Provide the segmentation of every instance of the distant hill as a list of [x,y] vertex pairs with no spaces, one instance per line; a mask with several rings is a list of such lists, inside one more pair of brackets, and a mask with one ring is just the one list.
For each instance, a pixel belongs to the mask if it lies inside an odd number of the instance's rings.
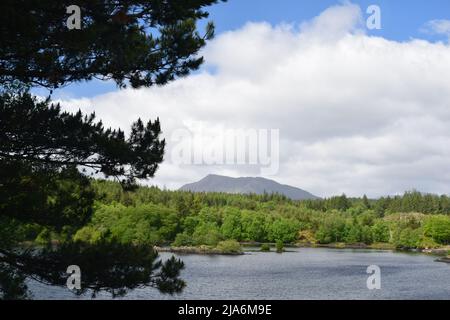
[[319,199],[317,197],[306,191],[298,188],[287,185],[283,185],[271,180],[263,178],[254,178],[250,177],[234,178],[216,175],[208,175],[200,181],[182,186],[180,189],[181,191],[204,192],[219,192],[237,194],[262,194],[266,193],[271,194],[276,193],[284,195],[293,200]]

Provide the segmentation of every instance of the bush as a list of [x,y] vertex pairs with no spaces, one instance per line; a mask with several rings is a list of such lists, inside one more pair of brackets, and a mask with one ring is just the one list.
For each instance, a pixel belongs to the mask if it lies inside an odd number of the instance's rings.
[[348,226],[347,227],[346,234],[344,237],[345,244],[346,243],[354,244],[360,242],[361,242],[361,228],[357,225],[350,225]]
[[373,240],[378,243],[383,242],[388,242],[390,237],[389,227],[386,222],[381,221],[377,221],[372,227]]
[[277,253],[281,253],[284,252],[284,244],[281,240],[277,240],[279,241],[276,241],[276,251]]
[[316,237],[320,244],[324,244],[343,242],[347,232],[347,226],[346,221],[342,214],[338,214],[340,213],[333,211],[322,218],[319,222],[319,227],[316,233]]
[[49,229],[45,228],[38,234],[38,235],[35,240],[36,243],[40,245],[46,245],[50,243],[52,238],[51,232]]
[[197,226],[193,235],[194,245],[202,245],[215,246],[222,240],[222,236],[216,223],[210,222],[202,222]]
[[228,239],[241,240],[242,236],[242,231],[241,214],[239,210],[234,208],[232,209],[227,208],[224,212],[224,215],[221,228],[221,231],[224,237],[224,238]]
[[420,244],[421,237],[422,231],[420,228],[416,229],[407,228],[402,230],[401,231],[397,240],[395,243],[396,246],[400,248],[418,248]]
[[[99,205],[96,209],[92,218],[91,226],[97,229],[108,229],[111,233],[111,237],[124,244],[142,244],[155,245],[169,241],[174,241],[177,234],[180,230],[179,220],[175,210],[158,205],[150,204],[139,204],[135,206],[125,206],[121,204],[113,204],[109,205]],[[87,238],[87,234],[77,236]],[[85,230],[83,232],[87,232],[90,230]]]
[[101,240],[102,236],[101,237],[101,232],[97,230],[91,226],[86,226],[76,232],[77,233],[73,236],[73,240],[82,242],[94,244]]
[[191,236],[185,232],[177,235],[174,242],[173,241],[172,246],[177,247],[189,246],[193,246],[194,245],[194,241],[192,237],[193,236]]
[[437,215],[439,216],[428,217],[426,221],[424,227],[424,235],[431,237],[435,241],[441,244],[450,244],[450,216]]
[[265,226],[266,215],[260,213],[255,211],[244,210],[241,217],[242,231],[242,236],[243,240],[248,241],[253,241],[262,242],[267,240],[267,234]]
[[242,251],[240,244],[235,240],[227,240],[219,242],[216,248],[218,250],[222,253],[241,253]]
[[313,231],[311,230],[303,230],[298,233],[298,239],[300,243],[313,244],[317,243],[317,239],[316,239]]
[[437,243],[431,238],[425,236],[420,240],[419,247],[422,248],[426,248],[430,249],[431,248],[438,248],[440,245]]
[[287,243],[293,242],[296,240],[299,228],[298,222],[292,219],[281,218],[277,218],[271,225],[269,229],[268,236],[270,241],[275,241],[279,239],[280,240]]
[[265,252],[270,252],[271,249],[269,244],[262,244],[260,248],[260,251]]

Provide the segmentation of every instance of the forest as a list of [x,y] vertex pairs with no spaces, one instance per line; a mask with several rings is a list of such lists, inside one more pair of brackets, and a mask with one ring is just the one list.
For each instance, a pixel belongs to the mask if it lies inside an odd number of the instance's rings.
[[401,196],[385,197],[374,200],[366,198],[349,198],[343,195],[326,199],[298,201],[293,201],[279,194],[244,195],[213,193],[197,193],[163,190],[156,187],[139,187],[134,190],[124,190],[119,183],[103,180],[91,180],[91,188],[95,196],[92,218],[83,226],[76,228],[65,226],[59,232],[36,224],[21,224],[16,221],[4,219],[3,223],[20,230],[21,240],[44,244],[53,241],[73,240],[93,244],[105,241],[115,241],[125,244],[138,244],[179,247],[188,246],[206,246],[214,248],[228,239],[243,243],[275,243],[313,245],[340,244],[363,244],[378,247],[406,249],[417,248],[437,248],[450,244],[450,198],[444,195],[440,196],[411,191]]

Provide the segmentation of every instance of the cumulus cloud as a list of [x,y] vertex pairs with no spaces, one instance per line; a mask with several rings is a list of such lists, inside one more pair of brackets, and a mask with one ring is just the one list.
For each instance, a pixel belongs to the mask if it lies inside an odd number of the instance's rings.
[[147,183],[174,188],[199,179],[210,173],[225,174],[233,176],[254,176],[260,174],[254,167],[234,165],[180,165],[171,160],[171,151],[175,143],[171,138],[174,131],[185,128],[190,129],[199,124],[205,128],[246,129],[280,129],[280,166],[277,175],[269,177],[280,182],[300,187],[320,196],[328,196],[344,193],[353,196],[367,194],[372,197],[403,192],[414,188],[426,192],[447,193],[450,180],[450,46],[443,43],[433,43],[423,40],[398,42],[368,35],[363,31],[361,9],[356,5],[348,3],[330,8],[312,20],[295,25],[283,25],[273,26],[267,23],[250,23],[237,30],[222,34],[209,44],[204,52],[207,64],[203,72],[176,81],[166,86],[140,90],[124,90],[88,99],[69,100],[63,101],[67,109],[81,108],[88,112],[93,111],[109,126],[126,128],[139,117],[146,119],[159,117],[168,143],[167,156],[155,178]]

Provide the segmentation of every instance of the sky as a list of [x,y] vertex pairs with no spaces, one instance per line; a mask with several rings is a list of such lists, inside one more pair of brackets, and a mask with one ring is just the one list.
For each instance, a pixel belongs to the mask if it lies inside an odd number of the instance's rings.
[[[113,83],[92,82],[72,85],[54,93],[52,98],[61,100],[67,110],[93,112],[107,125],[126,129],[139,117],[150,119],[160,118],[167,143],[165,159],[154,179],[142,183],[175,189],[186,183],[198,180],[209,174],[221,174],[233,176],[261,176],[302,188],[323,197],[345,193],[350,196],[366,195],[373,197],[396,194],[409,190],[447,194],[450,181],[450,2],[446,0],[416,1],[365,1],[232,0],[210,8],[211,18],[216,24],[217,35],[202,52],[207,61],[198,72],[163,87],[134,90],[118,90]],[[222,163],[218,151],[229,147],[228,137],[237,137],[238,130],[247,130],[256,140],[249,139],[249,150],[257,143],[258,156],[252,160],[252,155],[240,162],[234,158]],[[377,5],[381,11],[381,29],[370,30],[366,27],[367,7]],[[270,137],[268,147],[262,144],[266,136]]]

